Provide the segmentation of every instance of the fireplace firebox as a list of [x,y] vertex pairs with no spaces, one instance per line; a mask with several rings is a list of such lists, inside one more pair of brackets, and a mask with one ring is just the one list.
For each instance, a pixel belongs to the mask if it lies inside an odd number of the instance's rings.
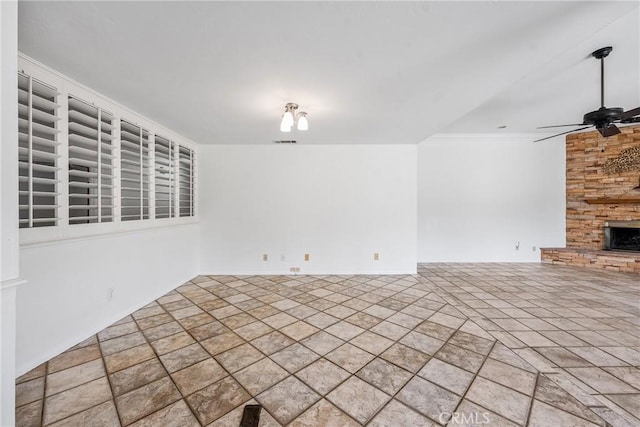
[[640,252],[640,221],[606,221],[604,229],[604,250],[619,250]]

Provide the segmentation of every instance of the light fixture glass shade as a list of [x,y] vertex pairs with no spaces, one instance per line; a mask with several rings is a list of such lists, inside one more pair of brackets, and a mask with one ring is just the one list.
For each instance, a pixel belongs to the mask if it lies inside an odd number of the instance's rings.
[[297,129],[301,131],[305,131],[308,130],[308,122],[306,117],[306,113],[301,112],[297,122]]
[[290,132],[292,126],[287,124],[284,119],[284,116],[283,118],[280,125],[280,131],[283,132]]
[[284,114],[282,118],[281,125],[281,129],[286,126],[287,127],[292,127],[294,123],[294,119],[293,115],[291,111],[287,110]]

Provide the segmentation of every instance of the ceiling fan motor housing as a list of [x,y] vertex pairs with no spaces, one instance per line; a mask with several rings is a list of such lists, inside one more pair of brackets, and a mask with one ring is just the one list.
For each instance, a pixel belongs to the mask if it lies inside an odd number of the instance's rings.
[[583,122],[585,124],[592,124],[596,126],[596,128],[606,127],[610,124],[622,118],[624,111],[622,108],[610,108],[602,107],[595,111],[590,112],[584,115]]

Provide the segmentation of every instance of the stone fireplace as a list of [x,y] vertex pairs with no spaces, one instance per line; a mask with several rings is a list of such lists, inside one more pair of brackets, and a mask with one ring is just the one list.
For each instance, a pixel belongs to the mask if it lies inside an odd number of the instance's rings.
[[[622,134],[603,139],[597,131],[572,134],[566,137],[566,248],[542,248],[541,253],[542,261],[548,263],[630,272],[640,273],[640,252],[635,245],[640,222],[640,158],[637,154],[640,149],[640,126],[622,127]],[[621,244],[627,248],[615,247]]]

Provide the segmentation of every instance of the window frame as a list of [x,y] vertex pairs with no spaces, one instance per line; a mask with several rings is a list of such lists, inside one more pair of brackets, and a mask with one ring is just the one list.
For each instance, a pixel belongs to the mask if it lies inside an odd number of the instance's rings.
[[[193,216],[183,217],[155,218],[155,172],[154,145],[155,135],[167,138],[174,144],[177,152],[181,146],[192,150],[197,159],[198,144],[141,115],[19,52],[18,59],[18,71],[49,86],[55,87],[58,93],[58,121],[59,131],[57,135],[58,149],[58,221],[57,225],[32,228],[19,228],[20,245],[24,245],[87,237],[193,223],[198,222],[198,210],[194,209]],[[112,115],[113,130],[112,147],[114,172],[112,176],[113,218],[111,222],[76,223],[70,225],[69,218],[69,113],[68,100],[70,96],[85,102]],[[150,178],[148,185],[148,219],[143,219],[126,221],[121,221],[121,174],[120,169],[121,153],[120,124],[122,120],[147,130],[149,134]],[[195,207],[199,206],[198,201],[197,165],[194,158],[192,165],[194,189],[192,202]]]

